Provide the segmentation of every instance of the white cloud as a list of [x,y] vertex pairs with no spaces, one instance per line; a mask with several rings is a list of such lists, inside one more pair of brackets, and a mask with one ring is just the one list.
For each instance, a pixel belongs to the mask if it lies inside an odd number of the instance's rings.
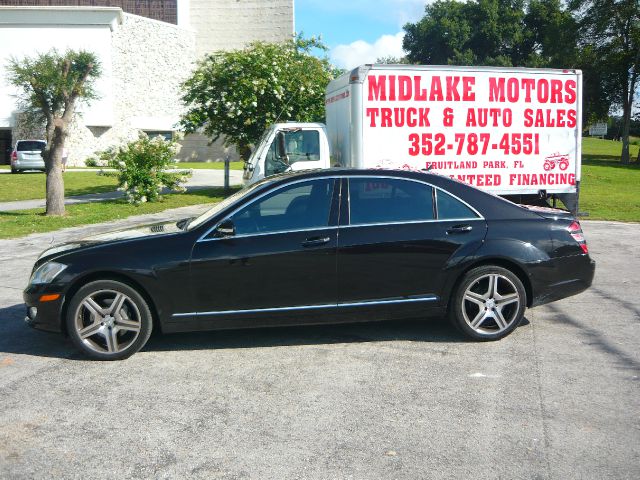
[[402,48],[402,43],[405,32],[400,32],[394,35],[384,35],[379,38],[372,44],[362,40],[358,40],[347,45],[339,45],[332,49],[330,53],[330,57],[333,64],[341,68],[350,69],[366,63],[374,63],[377,58],[390,56],[397,57],[403,57],[405,53]]

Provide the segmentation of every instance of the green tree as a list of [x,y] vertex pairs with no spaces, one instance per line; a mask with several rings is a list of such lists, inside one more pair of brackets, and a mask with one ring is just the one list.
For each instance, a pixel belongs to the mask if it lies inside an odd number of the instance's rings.
[[65,215],[64,199],[64,184],[62,174],[62,155],[65,143],[77,104],[82,101],[87,102],[98,97],[94,88],[95,81],[101,74],[100,64],[95,54],[83,50],[77,51],[69,50],[62,54],[54,49],[47,53],[39,54],[33,57],[11,58],[8,67],[8,81],[20,90],[20,108],[35,118],[44,123],[47,144],[43,154],[46,170],[46,215]]
[[613,106],[622,107],[622,140],[621,163],[630,163],[629,140],[629,133],[634,102],[640,78],[640,0],[570,0],[569,5],[579,20],[579,24],[583,48],[588,49],[598,65],[600,89],[608,95]]
[[389,56],[384,56],[382,57],[378,57],[375,61],[376,64],[410,64],[410,63],[406,56],[401,57]]
[[320,59],[311,54],[314,48],[327,49],[317,40],[299,37],[281,44],[256,42],[244,49],[211,54],[201,61],[191,76],[183,85],[183,100],[187,108],[180,123],[187,133],[202,131],[215,141],[223,135],[226,146],[235,145],[245,160],[248,158],[249,145],[257,143],[267,127],[274,122],[294,119],[300,121],[323,121],[325,88],[336,72],[327,59]]
[[404,26],[406,33],[403,44],[408,58],[412,63],[436,64],[508,66],[551,67],[566,67],[568,63],[575,63],[576,51],[575,47],[577,27],[571,15],[559,0],[470,0],[464,2],[456,0],[438,0],[426,6],[424,18],[415,23],[409,23]]

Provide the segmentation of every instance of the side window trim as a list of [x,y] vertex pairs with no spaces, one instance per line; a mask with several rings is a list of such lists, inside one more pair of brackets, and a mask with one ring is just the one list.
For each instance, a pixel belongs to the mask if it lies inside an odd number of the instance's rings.
[[[452,193],[442,188],[421,180],[403,177],[387,176],[348,175],[344,177],[346,182],[347,196],[347,201],[342,204],[346,204],[347,218],[344,224],[341,218],[340,227],[361,227],[387,225],[412,224],[457,221],[464,221],[485,220],[485,218],[472,206]],[[434,218],[429,220],[400,221],[394,222],[384,222],[361,224],[352,224],[350,220],[351,201],[350,194],[350,178],[397,179],[423,184],[432,188],[434,214]],[[439,219],[437,212],[437,190],[449,195],[466,206],[478,216],[472,217],[449,219]]]
[[434,203],[434,208],[437,208],[437,191],[441,191],[442,193],[451,197],[465,206],[470,210],[478,216],[474,217],[464,217],[445,219],[439,219],[439,214],[435,217],[440,221],[461,221],[482,220],[486,219],[472,206],[452,193],[445,190],[439,187],[434,187],[434,198],[436,199]]
[[[222,219],[217,222],[195,241],[196,243],[227,239],[227,237],[220,238],[216,237],[208,238],[210,234],[216,230],[221,223],[227,220],[242,209],[249,206],[257,201],[270,194],[299,183],[309,182],[315,180],[324,180],[328,179],[333,181],[332,190],[332,200],[334,197],[333,193],[336,191],[336,182],[340,181],[342,177],[331,176],[326,176],[301,179],[290,183],[284,184],[269,190],[258,195],[249,201],[228,212]],[[337,228],[338,224],[334,222],[333,201],[330,206],[330,210],[328,220],[330,224],[325,227],[321,227],[307,228],[283,231],[271,232],[262,232],[247,234],[239,234],[230,238],[242,238],[286,233],[325,230]]]

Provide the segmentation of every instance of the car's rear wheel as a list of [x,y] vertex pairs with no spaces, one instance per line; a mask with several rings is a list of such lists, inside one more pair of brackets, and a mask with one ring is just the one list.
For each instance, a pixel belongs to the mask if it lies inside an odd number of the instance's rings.
[[526,305],[526,292],[521,280],[514,273],[504,268],[490,265],[476,268],[466,273],[458,285],[453,295],[449,313],[452,323],[464,334],[468,337],[475,340],[495,340],[505,337],[517,327],[523,318]]
[[146,343],[152,331],[152,314],[147,303],[137,290],[121,282],[110,280],[93,281],[79,289],[72,299],[67,310],[66,324],[68,333],[74,345],[91,358],[101,360],[117,360],[127,358],[142,348]]
[[20,171],[19,170],[12,167],[11,169],[11,173],[14,174],[20,173]]

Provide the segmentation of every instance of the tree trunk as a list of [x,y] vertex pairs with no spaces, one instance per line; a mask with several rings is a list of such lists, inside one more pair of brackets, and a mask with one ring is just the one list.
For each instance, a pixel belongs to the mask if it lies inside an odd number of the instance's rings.
[[623,105],[622,143],[621,162],[623,164],[630,164],[630,146],[629,141],[631,117],[636,84],[638,78],[638,74],[635,70],[636,65],[640,62],[640,49],[636,55],[635,61],[632,65],[632,73],[628,79],[627,85],[628,89],[625,93]]
[[64,184],[62,172],[62,156],[66,134],[66,128],[56,125],[53,132],[46,161],[46,216],[61,216],[65,214],[64,192]]
[[623,113],[622,136],[622,142],[621,163],[626,165],[630,163],[630,146],[629,142],[630,128],[631,106],[632,106],[631,102],[625,102]]
[[59,161],[50,166],[52,167],[47,169],[46,186],[46,212],[47,216],[61,216],[65,214],[64,191],[64,185],[61,164]]

